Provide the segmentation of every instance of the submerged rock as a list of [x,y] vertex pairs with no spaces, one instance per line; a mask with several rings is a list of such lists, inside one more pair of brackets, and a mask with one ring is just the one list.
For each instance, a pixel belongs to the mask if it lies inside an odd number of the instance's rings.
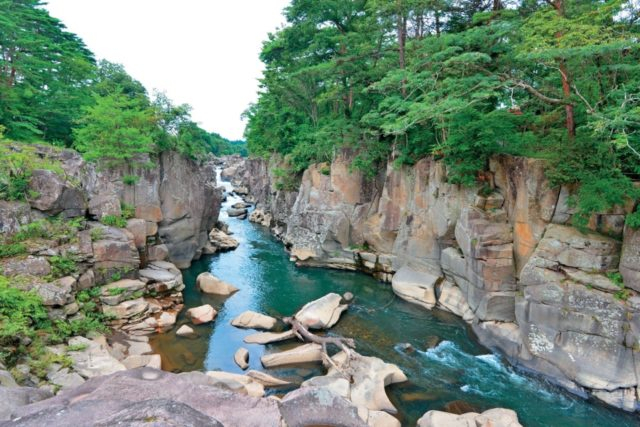
[[349,307],[341,303],[342,297],[335,293],[330,293],[319,299],[308,303],[299,311],[295,314],[295,318],[308,328],[313,329],[329,329],[337,323],[341,314]]
[[187,325],[183,325],[176,331],[176,335],[178,336],[190,338],[195,338],[198,336],[194,329]]

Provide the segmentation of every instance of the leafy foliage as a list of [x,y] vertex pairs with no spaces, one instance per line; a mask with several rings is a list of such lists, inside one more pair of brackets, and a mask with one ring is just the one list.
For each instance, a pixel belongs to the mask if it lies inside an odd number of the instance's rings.
[[6,128],[8,137],[18,140],[27,141],[42,139],[69,144],[74,120],[79,116],[81,108],[90,102],[89,86],[94,72],[94,60],[92,54],[77,36],[66,31],[62,23],[48,14],[40,0],[0,0],[0,35],[0,121]]
[[58,162],[45,156],[37,155],[34,147],[24,144],[18,144],[0,140],[0,157],[3,161],[0,164],[0,199],[9,200],[26,200],[30,195],[29,188],[29,184],[33,171],[37,169],[49,170],[59,174],[63,174],[63,170]]
[[500,2],[406,0],[394,2],[380,0],[341,2],[326,0],[293,0],[285,12],[288,24],[265,41],[261,57],[266,66],[258,101],[244,113],[249,120],[245,134],[250,152],[265,157],[275,152],[287,156],[294,172],[333,158],[336,148],[348,147],[357,153],[352,165],[371,177],[389,157],[396,165],[411,164],[430,154],[447,163],[449,182],[467,185],[474,184],[487,166],[489,157],[499,152],[548,159],[550,176],[555,184],[579,185],[577,225],[583,224],[589,215],[639,196],[630,181],[640,176],[640,50],[636,41],[640,32],[638,3],[624,0],[591,1],[567,0]]
[[126,227],[127,223],[127,221],[124,217],[120,216],[112,215],[104,215],[99,221],[108,226],[112,226],[122,228]]
[[53,278],[58,278],[70,275],[77,272],[77,261],[75,256],[68,254],[67,255],[53,256],[48,259],[51,265],[51,274]]

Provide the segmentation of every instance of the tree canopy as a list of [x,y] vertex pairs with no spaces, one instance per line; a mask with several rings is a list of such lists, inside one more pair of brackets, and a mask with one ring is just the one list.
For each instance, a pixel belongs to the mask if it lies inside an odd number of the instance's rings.
[[103,60],[98,63],[79,37],[67,31],[62,23],[48,14],[41,0],[0,0],[0,111],[0,123],[7,138],[24,142],[41,141],[78,149],[90,160],[102,160],[111,165],[130,161],[139,154],[175,150],[193,158],[203,158],[207,153],[224,154],[246,151],[244,143],[233,142],[202,129],[190,118],[188,105],[174,106],[167,96],[158,92],[151,100],[143,85],[128,74],[122,65]]
[[353,166],[374,174],[377,165],[390,158],[398,164],[410,164],[429,154],[444,159],[448,166],[450,182],[472,185],[487,166],[490,155],[504,153],[544,158],[549,161],[548,176],[556,183],[581,183],[578,204],[584,221],[589,213],[623,203],[629,197],[639,197],[630,180],[640,176],[640,54],[638,40],[640,29],[640,6],[636,1],[614,0],[394,0],[293,0],[286,10],[287,24],[266,40],[260,56],[266,66],[258,101],[245,112],[249,120],[245,135],[251,152],[261,156],[276,152],[286,155],[296,172],[313,162],[331,160],[336,147],[350,147],[357,153]]

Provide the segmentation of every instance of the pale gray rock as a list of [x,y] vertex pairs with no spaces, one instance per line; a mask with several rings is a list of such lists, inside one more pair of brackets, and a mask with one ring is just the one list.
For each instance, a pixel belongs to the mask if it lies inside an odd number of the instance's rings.
[[243,348],[240,348],[235,352],[234,357],[234,361],[240,368],[244,370],[248,368],[249,366],[249,353],[247,349]]
[[435,285],[439,282],[440,277],[427,272],[417,271],[406,265],[395,273],[392,280],[392,287],[395,294],[407,301],[421,306],[425,308],[430,309],[434,307],[436,303]]
[[305,305],[295,314],[295,318],[305,326],[311,329],[329,329],[337,323],[341,315],[349,306],[342,303],[342,297],[335,293],[330,293],[314,301],[309,302]]
[[198,307],[191,308],[186,312],[186,316],[191,320],[194,325],[204,324],[213,321],[217,314],[217,312],[210,304],[206,304]]
[[267,354],[261,357],[261,363],[266,368],[270,368],[289,365],[317,362],[322,361],[322,347],[318,344],[311,343],[299,346],[289,350],[275,353]]
[[196,286],[203,292],[209,294],[221,295],[226,296],[230,295],[239,290],[235,287],[219,279],[208,272],[204,272],[197,276],[196,282]]
[[420,427],[522,427],[518,420],[517,414],[511,410],[500,408],[494,408],[480,414],[472,412],[460,415],[439,411],[432,410],[424,414],[418,421],[417,426]]
[[265,315],[251,311],[245,311],[231,321],[231,325],[241,328],[270,330],[274,328],[277,323],[277,319],[270,316]]
[[262,332],[249,335],[244,338],[244,343],[259,344],[267,344],[286,340],[296,338],[295,333],[291,330],[279,333],[267,332]]
[[[81,386],[49,400],[14,409],[11,425],[25,427],[47,426],[58,427],[73,425],[93,425],[108,426],[130,422],[134,425],[146,425],[145,420],[158,417],[158,422],[173,420],[167,423],[173,425],[197,426],[206,425],[231,427],[256,426],[281,426],[281,417],[276,400],[251,397],[212,386],[207,376],[198,372],[177,375],[149,368],[139,368],[97,378],[93,378]],[[206,417],[216,420],[221,424],[209,421]]]

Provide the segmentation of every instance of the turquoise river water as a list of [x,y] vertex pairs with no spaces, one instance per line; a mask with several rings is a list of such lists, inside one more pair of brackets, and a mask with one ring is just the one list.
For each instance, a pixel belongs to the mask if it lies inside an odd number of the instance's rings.
[[[250,369],[264,370],[260,363],[260,356],[269,352],[281,351],[298,344],[292,341],[265,346],[244,343],[242,338],[256,331],[233,328],[229,322],[245,310],[251,310],[277,317],[292,315],[304,304],[330,292],[343,293],[350,290],[355,296],[355,301],[330,333],[355,338],[358,353],[379,357],[400,367],[410,380],[406,383],[389,386],[387,392],[399,411],[398,416],[404,426],[414,426],[417,419],[425,412],[432,409],[442,410],[448,402],[465,401],[479,412],[496,406],[515,409],[523,426],[579,426],[618,427],[640,425],[640,418],[569,394],[540,379],[514,370],[500,356],[492,354],[478,343],[469,327],[457,317],[439,310],[428,311],[405,302],[394,296],[389,286],[361,273],[309,268],[298,268],[291,262],[281,243],[272,237],[267,229],[246,220],[228,219],[223,212],[222,216],[241,245],[235,251],[203,257],[183,272],[186,285],[184,292],[185,308],[178,320],[178,325],[188,322],[183,316],[187,308],[210,303],[220,312],[212,324],[195,326],[200,338],[192,339],[177,337],[174,331],[153,337],[152,345],[163,356],[163,369],[178,372],[197,370],[220,370],[241,373],[241,369],[233,362],[233,355],[240,346],[250,351]],[[197,275],[206,270],[239,288],[239,292],[226,299],[202,294],[194,288]],[[299,383],[312,376],[322,374],[321,367],[312,365],[267,370],[270,374]],[[410,344],[417,350],[409,353],[402,350],[404,342]],[[283,388],[268,391],[279,396],[292,389]],[[238,200],[231,197],[224,207]]]

